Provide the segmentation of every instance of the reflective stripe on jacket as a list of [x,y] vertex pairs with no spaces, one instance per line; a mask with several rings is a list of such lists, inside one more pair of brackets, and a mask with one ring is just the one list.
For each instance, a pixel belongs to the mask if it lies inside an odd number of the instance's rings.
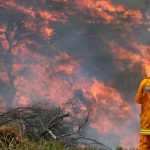
[[140,133],[144,135],[150,135],[150,77],[148,77],[143,80],[142,81],[140,85],[137,93],[135,97],[136,102],[140,104],[141,104],[141,111],[140,120],[141,126]]

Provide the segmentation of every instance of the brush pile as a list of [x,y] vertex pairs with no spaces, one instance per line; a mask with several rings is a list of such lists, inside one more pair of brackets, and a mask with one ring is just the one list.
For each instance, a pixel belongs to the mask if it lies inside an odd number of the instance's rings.
[[[20,133],[24,135],[29,139],[33,141],[44,140],[48,141],[49,140],[57,140],[63,142],[66,148],[67,147],[92,147],[101,147],[109,149],[108,147],[107,147],[103,144],[95,140],[88,138],[85,137],[85,132],[87,128],[89,117],[89,111],[84,107],[80,104],[75,103],[73,102],[75,101],[71,100],[64,105],[60,107],[53,106],[53,107],[49,104],[47,103],[34,105],[32,106],[17,108],[9,109],[7,112],[0,114],[0,131],[3,129],[5,127],[6,130],[12,126],[13,127],[16,125],[20,127],[18,131],[20,131],[19,134],[20,136]],[[14,136],[18,138],[16,130],[12,137],[12,139],[10,139],[11,135],[9,138],[9,142],[10,140],[15,139]],[[0,132],[0,140],[2,141],[5,131],[2,135],[1,133],[3,132]],[[7,135],[8,133],[11,129],[7,131]]]

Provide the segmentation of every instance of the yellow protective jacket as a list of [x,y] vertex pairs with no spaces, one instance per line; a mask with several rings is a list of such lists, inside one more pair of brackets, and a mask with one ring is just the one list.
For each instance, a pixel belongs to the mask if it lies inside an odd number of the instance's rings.
[[148,77],[147,77],[141,81],[138,91],[135,97],[135,99],[137,103],[141,104],[141,108],[140,123],[141,123],[140,134],[145,135],[150,135],[150,76]]

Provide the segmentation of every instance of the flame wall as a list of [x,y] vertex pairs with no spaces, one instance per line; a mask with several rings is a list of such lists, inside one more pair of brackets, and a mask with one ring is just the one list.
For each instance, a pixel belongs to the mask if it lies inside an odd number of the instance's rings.
[[7,107],[13,107],[23,106],[44,100],[53,103],[61,104],[73,97],[78,98],[91,111],[90,124],[86,134],[101,141],[105,144],[114,148],[117,144],[126,147],[137,147],[138,139],[139,135],[138,131],[139,125],[139,109],[135,106],[134,97],[136,91],[145,71],[149,70],[150,56],[150,37],[149,33],[150,29],[150,4],[148,0],[139,1],[135,0],[128,0],[124,1],[116,0],[34,0],[31,1],[27,0],[22,1],[18,0],[1,0],[0,3],[0,95],[1,111],[5,111]]

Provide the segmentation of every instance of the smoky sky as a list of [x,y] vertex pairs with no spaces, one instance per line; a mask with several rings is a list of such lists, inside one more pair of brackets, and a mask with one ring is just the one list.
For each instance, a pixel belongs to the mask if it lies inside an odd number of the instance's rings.
[[[142,77],[141,73],[139,72],[140,64],[138,64],[132,69],[135,71],[131,71],[128,67],[131,61],[124,62],[125,71],[120,71],[116,66],[116,60],[114,56],[110,52],[111,50],[108,45],[108,41],[115,41],[128,50],[132,52],[137,53],[136,49],[131,48],[128,43],[121,35],[125,34],[130,37],[131,32],[126,34],[126,30],[122,27],[118,28],[111,24],[105,24],[102,18],[98,17],[95,18],[89,14],[87,10],[84,12],[80,10],[76,10],[75,6],[70,5],[62,2],[52,1],[46,1],[44,4],[40,1],[30,1],[26,0],[24,1],[15,1],[19,4],[23,5],[27,7],[32,7],[33,10],[40,7],[45,10],[49,10],[58,12],[63,10],[70,10],[74,12],[73,16],[65,12],[65,15],[69,18],[67,23],[50,22],[50,26],[55,29],[55,34],[50,41],[45,41],[40,37],[36,33],[30,34],[29,39],[33,39],[43,45],[40,51],[43,55],[51,56],[52,54],[51,49],[49,49],[49,45],[52,45],[57,48],[74,56],[74,58],[82,60],[82,65],[87,71],[91,77],[95,76],[99,79],[104,81],[105,83],[115,87],[124,95],[126,95],[126,91],[133,91],[132,93],[136,92],[136,87],[139,81]],[[31,32],[26,30],[22,25],[23,20],[30,20],[32,19],[22,12],[17,10],[14,8],[11,9],[6,7],[6,8],[1,5],[0,10],[1,15],[0,22],[3,23],[9,23],[14,22],[19,28],[18,34],[15,38],[17,39],[22,33],[27,32]],[[113,3],[117,5],[122,5],[130,9],[137,9],[141,11],[145,8],[145,13],[149,11],[148,0],[139,1],[141,0],[129,1],[124,1],[114,0]],[[139,42],[149,45],[149,33],[145,29],[147,25],[141,25],[143,26],[133,28],[133,33]],[[99,23],[91,24],[86,23],[87,18],[92,19],[97,19]],[[37,16],[37,26],[41,26],[42,20]],[[122,84],[121,88],[118,84]],[[125,79],[127,75],[129,78]]]
[[[147,29],[150,28],[149,23],[145,23],[148,19],[150,8],[149,0],[125,0],[127,1],[114,0],[110,1],[116,5],[121,5],[127,9],[138,10],[141,12],[143,18],[141,19],[139,24],[131,16],[122,19],[120,12],[107,12],[116,17],[115,21],[120,21],[117,25],[113,22],[106,23],[104,18],[94,12],[91,13],[87,8],[80,8],[71,0],[68,3],[62,0],[38,0],[34,1],[26,0],[22,1],[18,0],[10,0],[10,6],[6,4],[6,6],[2,3],[6,0],[2,0],[0,3],[0,25],[5,25],[10,33],[14,30],[18,30],[13,37],[13,39],[7,38],[11,43],[11,40],[16,41],[27,39],[38,44],[31,44],[27,45],[31,51],[39,53],[49,59],[53,58],[58,52],[66,52],[72,56],[74,60],[80,61],[81,68],[83,68],[81,72],[79,70],[79,76],[87,76],[88,74],[89,79],[95,78],[100,81],[102,81],[106,84],[118,90],[124,100],[134,104],[134,96],[139,84],[143,77],[140,63],[135,63],[132,68],[128,67],[133,63],[130,59],[120,60],[113,54],[109,42],[114,42],[127,51],[140,56],[141,55],[138,49],[132,46],[132,37],[138,43],[146,46],[150,46],[150,35]],[[47,20],[46,25],[54,29],[54,35],[50,38],[45,39],[39,35],[39,29],[45,25],[40,15],[37,11],[38,10],[53,12],[56,19],[51,19]],[[0,60],[6,64],[7,73],[11,75],[11,71],[10,64],[12,64],[12,55],[10,51],[3,51],[3,47],[0,47]],[[0,81],[0,94],[5,95],[6,99],[10,99],[10,95],[5,94],[6,90],[11,88],[10,93],[15,93],[16,91],[12,84],[5,88],[4,83]],[[75,96],[81,99],[82,103],[88,106],[91,105],[84,96],[81,89],[77,89],[74,93]],[[33,63],[32,59],[28,58],[19,57],[15,59],[19,62],[28,64]],[[120,137],[116,137],[106,144],[113,145],[113,143],[117,143]],[[37,30],[29,30],[26,26],[31,22]],[[19,73],[24,76],[29,74],[28,68]],[[116,133],[110,133],[110,135],[103,138],[107,141]],[[118,62],[121,62],[123,70],[118,67]],[[92,129],[93,131],[89,130],[89,134],[94,132],[96,136],[96,130]],[[35,12],[35,17],[30,16],[30,12]],[[134,127],[137,126],[137,122],[133,120]],[[14,2],[19,5],[17,9],[13,3]],[[126,27],[125,24],[130,24],[133,26]],[[60,16],[56,15],[60,12]],[[10,49],[14,46],[11,45]],[[14,80],[12,76],[12,80]],[[98,139],[99,135],[97,135]]]
[[[107,25],[102,22],[101,17],[99,24],[88,24],[84,23],[84,19],[90,14],[82,14],[82,12],[78,12],[78,14],[72,17],[69,22],[67,26],[56,26],[56,34],[52,42],[55,46],[62,50],[74,55],[77,58],[81,59],[84,67],[91,73],[91,75],[95,76],[101,80],[103,80],[106,84],[110,84],[118,89],[127,97],[130,95],[129,99],[134,95],[140,80],[143,78],[140,71],[140,64],[136,64],[132,71],[127,67],[132,63],[128,60],[124,62],[125,71],[120,71],[116,66],[116,60],[114,56],[110,53],[110,49],[107,42],[110,41],[115,41],[128,50],[129,52],[138,53],[136,49],[132,48],[125,39],[120,36],[125,33],[130,37],[130,33],[126,33],[126,29],[125,31],[124,28],[114,28],[111,24]],[[137,39],[139,43],[143,43],[149,45],[149,34],[146,30],[146,25],[141,26],[133,28],[133,33]],[[127,2],[117,2],[131,8],[138,9],[140,2],[135,1],[133,2],[125,1]],[[73,30],[77,31],[83,29],[85,30],[79,35]],[[78,20],[78,15],[82,16],[82,20]],[[132,92],[132,95],[126,93]],[[135,5],[138,5],[136,8]]]

